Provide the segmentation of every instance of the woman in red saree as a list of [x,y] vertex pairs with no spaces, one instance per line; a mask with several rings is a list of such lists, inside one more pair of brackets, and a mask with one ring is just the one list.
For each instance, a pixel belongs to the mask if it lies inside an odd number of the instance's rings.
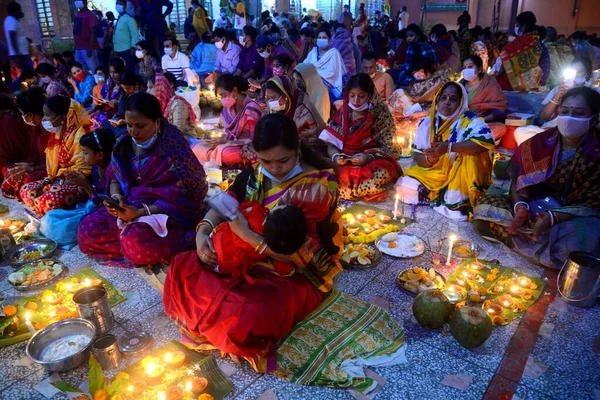
[[[189,251],[176,256],[172,262],[165,282],[163,302],[167,315],[182,329],[184,342],[196,349],[218,349],[231,355],[246,358],[258,372],[272,371],[275,367],[275,352],[277,343],[291,331],[293,325],[318,306],[332,287],[333,279],[341,270],[339,258],[343,245],[340,226],[341,216],[337,210],[337,186],[334,172],[305,145],[301,144],[294,122],[287,116],[277,113],[263,117],[257,125],[253,142],[260,164],[248,168],[238,175],[230,193],[240,201],[257,201],[269,209],[282,205],[292,205],[301,209],[306,216],[308,240],[298,252],[290,256],[283,256],[275,253],[267,247],[264,253],[289,265],[289,270],[276,272],[271,261],[251,268],[250,274],[256,282],[252,285],[242,279],[216,273],[213,269],[218,259],[209,236],[214,227],[224,222],[214,210],[210,210],[199,225],[196,239],[197,251]],[[264,246],[262,237],[251,231],[243,214],[229,225],[236,235],[255,248]]]
[[119,208],[106,204],[86,217],[79,226],[78,240],[81,251],[108,265],[123,267],[135,265],[150,265],[170,258],[175,254],[193,247],[194,239],[194,228],[204,211],[203,202],[207,189],[205,173],[189,147],[181,132],[167,121],[162,115],[159,101],[152,95],[145,93],[136,93],[127,100],[125,116],[128,133],[120,138],[114,148],[110,166],[105,176],[111,179],[110,195],[119,202]]
[[[42,88],[35,87],[26,92],[21,92],[17,97],[17,105],[1,106],[0,107],[8,110],[0,113],[0,178],[2,182],[2,196],[20,199],[19,194],[20,188],[25,184],[43,179],[46,175],[46,158],[45,151],[49,136],[42,127],[42,120],[44,116],[43,107],[46,99]],[[2,100],[10,100],[2,95]]]
[[367,201],[372,200],[384,201],[387,195],[388,184],[402,175],[402,170],[396,160],[400,155],[397,149],[393,149],[393,140],[395,132],[394,120],[388,108],[379,97],[375,89],[374,83],[366,73],[361,73],[353,76],[347,84],[344,94],[344,103],[331,120],[327,128],[323,130],[319,138],[328,144],[327,154],[338,166],[337,170],[340,184],[340,197],[349,200],[357,200],[363,198]]

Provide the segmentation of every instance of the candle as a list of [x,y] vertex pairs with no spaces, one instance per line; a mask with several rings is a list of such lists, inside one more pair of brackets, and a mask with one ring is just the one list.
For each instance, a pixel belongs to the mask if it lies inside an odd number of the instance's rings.
[[366,215],[362,214],[358,214],[356,217],[356,220],[362,223],[363,222],[365,222],[367,218]]
[[405,139],[404,137],[400,137],[399,140],[399,146],[402,148],[404,148],[405,144]]
[[145,390],[146,386],[146,382],[142,380],[136,380],[138,381],[133,381],[128,387],[128,392],[132,394],[140,394]]
[[474,279],[476,275],[475,273],[469,270],[463,270],[462,275],[467,279]]
[[389,223],[389,222],[391,219],[392,218],[387,215],[383,215],[382,213],[379,218],[381,222],[385,224]]
[[27,312],[25,316],[25,322],[27,327],[29,331],[32,335],[36,332],[30,320],[31,316],[31,312]]
[[395,199],[394,210],[393,215],[393,219],[396,220],[397,220],[398,212],[398,208],[399,198],[400,198],[399,194],[396,194]]
[[503,307],[508,308],[512,306],[514,302],[513,301],[511,297],[506,295],[499,298],[500,302]]
[[452,250],[455,239],[456,241],[456,237],[455,235],[451,235],[449,239],[450,240],[447,257],[446,265],[449,266],[450,264],[452,254]]
[[487,309],[487,312],[491,315],[497,315],[502,313],[502,306],[501,306],[497,304],[490,304]]
[[150,361],[145,367],[146,371],[147,378],[148,376],[147,382],[152,385],[160,382],[161,380],[162,375],[164,372],[164,366],[160,365],[157,365],[154,361]]
[[510,289],[511,293],[517,295],[519,295],[523,293],[524,291],[523,289],[517,286],[512,286]]
[[529,286],[531,283],[531,279],[526,277],[522,277],[520,278],[519,279],[519,284],[523,287],[529,287]]
[[463,279],[461,279],[457,278],[456,281],[457,284],[461,286],[464,286],[465,282]]
[[185,355],[182,351],[178,351],[173,353],[169,352],[166,353],[164,359],[167,365],[168,366],[172,368],[177,368],[182,365],[185,361],[186,357]]

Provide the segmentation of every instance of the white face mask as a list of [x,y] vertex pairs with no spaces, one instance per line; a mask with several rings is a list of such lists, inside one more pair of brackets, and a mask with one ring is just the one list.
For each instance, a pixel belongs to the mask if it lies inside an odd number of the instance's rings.
[[557,118],[557,126],[559,131],[564,137],[569,138],[576,138],[580,137],[586,133],[591,127],[591,121],[594,117],[584,118],[579,118],[567,116],[560,116],[560,114]]
[[270,52],[269,51],[265,51],[263,52],[259,52],[259,55],[263,58],[268,58],[270,56]]
[[122,5],[118,4],[115,7],[115,8],[117,12],[117,13],[122,14],[124,11],[124,7]]
[[276,100],[272,100],[268,102],[269,108],[272,112],[277,112],[285,110],[285,102],[282,106],[279,102],[280,98]]
[[576,78],[574,79],[574,83],[578,86],[583,86],[586,82],[586,78],[584,77],[582,78]]
[[516,36],[520,36],[524,33],[523,32],[521,27],[516,27],[515,30],[515,34]]
[[105,82],[105,77],[101,75],[95,74],[94,77],[95,83],[98,84]]
[[45,77],[40,77],[40,82],[45,83],[45,84],[50,82],[51,80],[51,78],[47,76]]
[[142,59],[144,56],[144,51],[140,50],[136,50],[135,53],[135,54],[138,59]]
[[318,38],[316,41],[316,43],[317,47],[321,49],[326,48],[329,46],[329,41],[328,39]]
[[221,40],[217,42],[216,41],[215,45],[218,49],[222,49],[224,46],[224,41]]
[[466,68],[462,70],[462,75],[464,79],[470,82],[477,78],[477,74],[475,69],[471,68]]
[[169,56],[173,54],[173,49],[171,48],[164,48],[164,52],[166,55],[170,55]]
[[84,2],[82,1],[75,1],[74,4],[77,9],[80,9],[84,7]]
[[348,104],[350,108],[356,111],[363,111],[368,109],[370,105],[370,103],[368,100],[366,103],[359,107],[355,106],[352,102],[349,102]]
[[47,131],[53,133],[57,133],[61,131],[62,129],[62,125],[57,126],[53,126],[52,121],[44,120],[42,122],[42,127]]
[[240,44],[244,45],[245,43],[245,37],[243,36],[239,36],[238,41],[239,39]]

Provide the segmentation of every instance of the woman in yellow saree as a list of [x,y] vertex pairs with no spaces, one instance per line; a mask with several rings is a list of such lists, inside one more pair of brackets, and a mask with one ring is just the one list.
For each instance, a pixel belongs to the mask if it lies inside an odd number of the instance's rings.
[[494,138],[488,125],[472,111],[467,108],[468,94],[463,86],[454,82],[448,82],[439,90],[434,99],[430,114],[419,126],[413,144],[413,158],[417,165],[408,169],[396,184],[396,191],[405,203],[414,204],[430,204],[436,211],[449,218],[457,220],[467,220],[477,199],[484,194],[491,181],[492,162],[488,152],[494,150]]

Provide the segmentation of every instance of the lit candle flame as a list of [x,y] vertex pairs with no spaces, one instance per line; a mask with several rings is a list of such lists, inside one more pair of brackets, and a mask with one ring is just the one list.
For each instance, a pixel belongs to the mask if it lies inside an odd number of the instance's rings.
[[506,307],[509,306],[509,302],[508,301],[504,301],[503,305]]
[[170,362],[172,360],[172,356],[173,356],[171,352],[169,352],[165,354],[165,360],[166,362]]
[[451,235],[449,239],[450,239],[451,242],[454,242],[456,239],[456,235]]
[[490,308],[486,311],[489,311],[487,312],[492,314],[495,313],[495,310],[491,308]]
[[156,367],[155,363],[153,362],[151,362],[147,364],[145,368],[148,375],[152,375]]
[[46,297],[46,301],[48,302],[52,302],[54,300],[54,296],[52,295],[50,295]]
[[192,385],[191,381],[188,381],[186,384],[186,389],[187,391],[191,391],[192,389]]
[[159,400],[166,400],[166,394],[163,392],[159,392],[157,396]]
[[133,385],[129,385],[127,390],[131,392],[133,391],[134,387]]
[[69,283],[65,285],[66,290],[69,291],[72,289],[72,284]]
[[31,312],[27,312],[25,315],[25,319],[28,323],[30,320],[31,316]]

